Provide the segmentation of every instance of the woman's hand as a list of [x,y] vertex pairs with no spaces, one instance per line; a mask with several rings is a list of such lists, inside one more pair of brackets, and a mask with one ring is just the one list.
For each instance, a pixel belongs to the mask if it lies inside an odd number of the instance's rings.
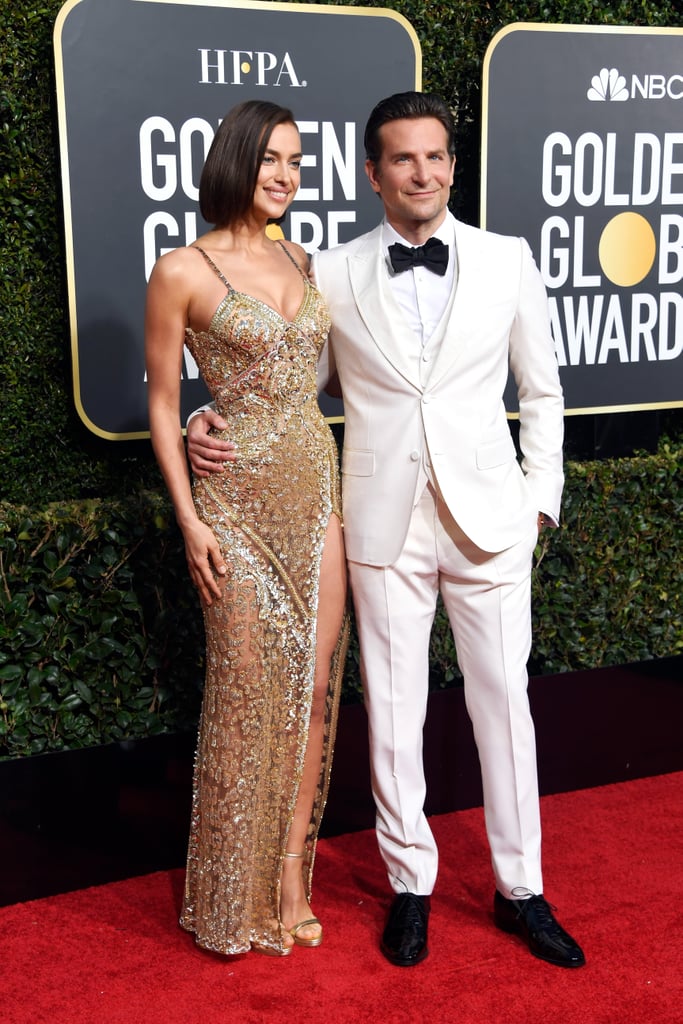
[[193,523],[183,528],[186,556],[191,579],[198,591],[203,604],[211,605],[214,599],[220,599],[222,592],[218,579],[226,574],[227,568],[222,557],[214,532],[197,518]]

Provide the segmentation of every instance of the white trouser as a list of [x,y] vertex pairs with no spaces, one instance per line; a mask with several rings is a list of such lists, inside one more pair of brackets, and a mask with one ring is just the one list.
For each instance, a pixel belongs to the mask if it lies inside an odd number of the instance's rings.
[[437,596],[440,589],[455,639],[459,665],[464,675],[466,705],[472,722],[481,765],[486,825],[497,889],[508,899],[516,888],[542,893],[540,854],[541,837],[534,729],[528,704],[526,667],[531,641],[530,570],[537,534],[535,518],[529,524],[528,539],[496,555],[481,551],[466,538],[431,485],[426,488],[414,509],[404,549],[396,563],[385,569],[349,562],[369,723],[371,769],[378,841],[393,890],[430,894],[437,876],[438,852],[424,813],[425,790],[422,747],[428,691],[428,652]]

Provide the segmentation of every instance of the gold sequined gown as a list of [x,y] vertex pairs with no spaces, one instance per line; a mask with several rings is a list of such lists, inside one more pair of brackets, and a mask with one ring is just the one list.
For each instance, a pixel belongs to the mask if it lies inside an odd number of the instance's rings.
[[[326,529],[332,512],[341,515],[336,444],[317,404],[316,363],[329,329],[329,315],[321,296],[306,278],[303,303],[291,323],[263,302],[233,289],[207,255],[199,250],[228,289],[206,332],[186,331],[186,340],[219,412],[230,424],[224,435],[237,443],[239,456],[219,474],[195,481],[193,489],[197,513],[216,533],[228,571],[223,598],[204,609],[206,641],[206,675],[196,760],[184,903],[180,921],[202,947],[225,954],[245,953],[252,944],[282,949],[279,916],[280,874],[302,772],[312,700],[319,572]],[[327,791],[348,627],[345,622],[333,662],[326,707],[323,763],[307,838],[305,877],[308,898],[318,829]]]

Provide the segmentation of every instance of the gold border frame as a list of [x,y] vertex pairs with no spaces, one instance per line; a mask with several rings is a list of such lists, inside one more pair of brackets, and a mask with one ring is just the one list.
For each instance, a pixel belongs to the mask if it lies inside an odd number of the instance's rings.
[[[550,24],[516,22],[506,26],[495,34],[488,46],[485,54],[482,73],[482,121],[480,154],[481,158],[480,189],[480,225],[486,227],[487,172],[488,165],[489,68],[493,53],[503,38],[517,31],[607,34],[683,35],[683,28],[675,27],[661,27]],[[606,406],[565,409],[565,416],[597,414],[678,408],[683,408],[683,400],[674,402]],[[512,418],[517,418],[518,413],[514,413]]]
[[[53,31],[53,41],[56,87],[59,148],[66,259],[67,299],[73,381],[73,398],[78,416],[92,434],[110,440],[133,440],[150,438],[149,430],[124,433],[113,433],[99,428],[85,412],[81,400],[75,272],[66,103],[62,46],[62,33],[67,16],[84,0],[67,0],[57,14]],[[347,16],[382,18],[398,22],[406,32],[415,52],[415,90],[422,91],[422,52],[417,34],[408,20],[398,12],[385,8],[369,8],[308,3],[284,2],[280,0],[129,0],[134,3],[150,3],[265,11],[275,9],[305,13],[309,12]],[[328,417],[330,423],[343,422],[343,416]]]

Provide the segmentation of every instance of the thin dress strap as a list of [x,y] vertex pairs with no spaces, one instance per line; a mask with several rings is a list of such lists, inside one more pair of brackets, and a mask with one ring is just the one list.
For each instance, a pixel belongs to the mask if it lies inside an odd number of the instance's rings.
[[290,261],[292,262],[303,278],[306,283],[310,283],[308,277],[304,272],[301,267],[296,260],[291,254],[280,240],[277,240],[277,243]]
[[211,267],[228,290],[232,290],[232,286],[212,259],[202,248],[197,245],[193,245],[192,247],[199,251],[210,267]]

